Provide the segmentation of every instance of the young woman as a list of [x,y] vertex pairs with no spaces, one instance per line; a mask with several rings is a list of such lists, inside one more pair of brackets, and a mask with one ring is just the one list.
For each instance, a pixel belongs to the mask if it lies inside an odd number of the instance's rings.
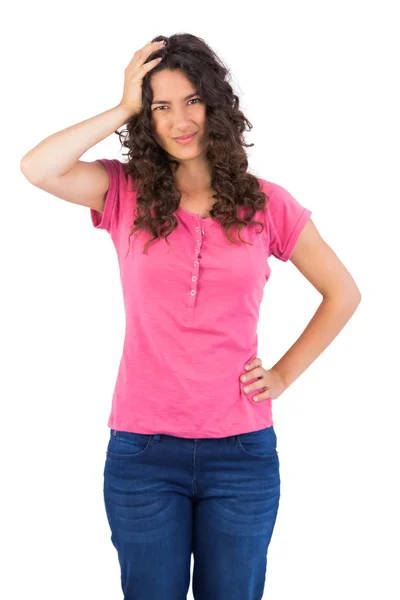
[[[161,42],[157,39],[136,52],[126,70],[121,104],[105,112],[50,136],[25,155],[20,166],[29,182],[60,198],[89,207],[93,226],[109,232],[117,252],[126,314],[126,335],[108,423],[110,430],[104,473],[104,496],[106,512],[121,567],[121,582],[125,600],[185,600],[189,586],[191,553],[194,557],[193,594],[196,600],[259,600],[263,595],[268,549],[277,516],[280,494],[279,458],[272,414],[272,400],[277,398],[304,372],[337,335],[354,312],[362,297],[352,277],[311,221],[311,211],[299,203],[283,186],[249,174],[243,132],[251,128],[229,83],[227,70],[203,39],[180,33]],[[291,262],[323,296],[320,306],[299,339],[274,366],[266,370],[257,356],[257,324],[263,289],[271,274],[268,257]],[[86,163],[79,157],[114,131],[127,149],[128,160],[104,159]],[[117,129],[126,123],[124,135]]]

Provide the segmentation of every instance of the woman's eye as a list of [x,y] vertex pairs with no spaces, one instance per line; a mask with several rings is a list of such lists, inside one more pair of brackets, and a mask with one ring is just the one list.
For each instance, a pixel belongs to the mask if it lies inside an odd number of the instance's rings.
[[[199,101],[200,103],[201,99],[199,98],[195,98],[190,100],[187,102]],[[167,106],[168,105],[162,105],[156,108],[155,107],[155,111],[156,111]]]

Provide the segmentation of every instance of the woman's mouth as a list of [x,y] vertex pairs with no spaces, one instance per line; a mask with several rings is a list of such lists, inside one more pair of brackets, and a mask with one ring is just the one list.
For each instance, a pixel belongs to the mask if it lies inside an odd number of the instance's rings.
[[187,136],[179,138],[174,138],[174,141],[180,144],[187,144],[191,142],[197,134],[197,132],[196,132],[190,136]]

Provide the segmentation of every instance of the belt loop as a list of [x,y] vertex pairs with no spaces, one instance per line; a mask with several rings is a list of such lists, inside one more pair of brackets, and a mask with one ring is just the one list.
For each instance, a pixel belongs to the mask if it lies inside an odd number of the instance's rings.
[[154,440],[158,442],[159,441],[160,441],[161,434],[154,434],[153,437]]

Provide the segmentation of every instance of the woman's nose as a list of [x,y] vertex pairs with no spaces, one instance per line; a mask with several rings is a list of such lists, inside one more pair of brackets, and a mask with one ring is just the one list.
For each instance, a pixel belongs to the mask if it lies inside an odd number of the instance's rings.
[[176,109],[172,114],[171,112],[171,117],[176,127],[178,128],[182,127],[183,128],[190,126],[191,121],[187,112],[185,109]]

